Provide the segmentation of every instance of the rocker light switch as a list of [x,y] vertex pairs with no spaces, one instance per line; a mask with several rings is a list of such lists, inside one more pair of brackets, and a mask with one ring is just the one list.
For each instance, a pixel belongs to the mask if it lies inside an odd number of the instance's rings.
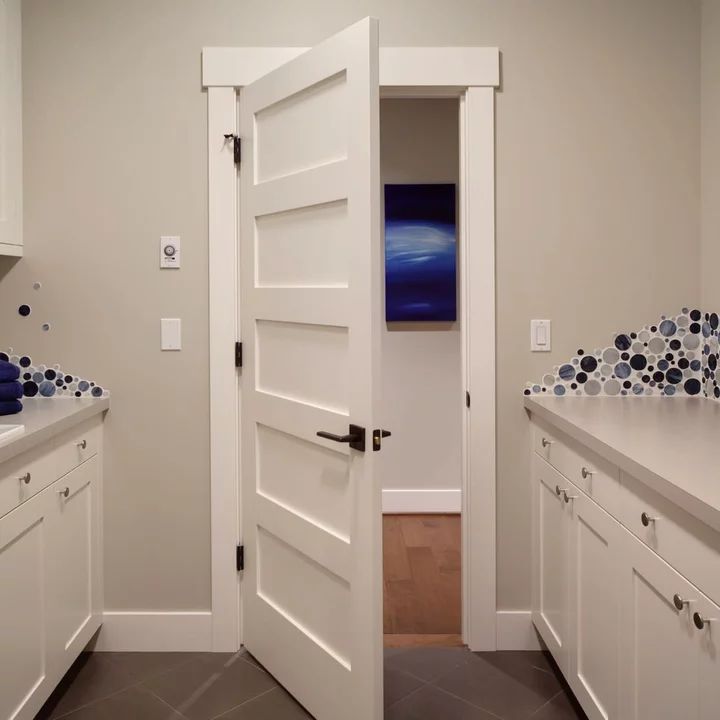
[[181,350],[181,319],[177,318],[163,318],[161,321],[161,350],[166,351],[177,351]]
[[551,320],[532,319],[531,322],[531,351],[536,352],[549,352],[551,349]]

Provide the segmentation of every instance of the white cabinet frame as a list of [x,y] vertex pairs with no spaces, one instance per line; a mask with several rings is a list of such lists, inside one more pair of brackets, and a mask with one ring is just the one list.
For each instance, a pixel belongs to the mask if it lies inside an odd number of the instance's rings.
[[[462,534],[463,640],[473,650],[497,649],[496,594],[495,231],[495,88],[499,86],[499,52],[497,48],[448,47],[380,48],[380,80],[382,96],[460,98],[460,196],[459,248],[462,307],[463,383],[473,399],[463,422]],[[305,51],[307,48],[204,48],[202,56],[202,82],[208,94],[209,314],[212,601],[212,635],[207,645],[214,651],[236,651],[242,643],[241,580],[234,564],[235,547],[243,536],[239,521],[239,454],[240,386],[231,348],[241,337],[238,318],[238,253],[239,181],[231,145],[222,136],[238,132],[237,90]]]

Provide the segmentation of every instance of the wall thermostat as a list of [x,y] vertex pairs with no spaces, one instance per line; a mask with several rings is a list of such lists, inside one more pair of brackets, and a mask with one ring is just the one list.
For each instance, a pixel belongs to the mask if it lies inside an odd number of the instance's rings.
[[160,267],[163,269],[180,267],[180,236],[162,236],[160,239]]

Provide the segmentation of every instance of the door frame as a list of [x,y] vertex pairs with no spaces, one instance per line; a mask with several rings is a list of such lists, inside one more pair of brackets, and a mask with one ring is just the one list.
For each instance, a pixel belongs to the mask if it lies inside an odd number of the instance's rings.
[[[496,591],[496,477],[495,260],[495,91],[501,80],[498,48],[460,47],[380,47],[381,97],[458,97],[460,102],[459,123],[460,136],[459,221],[462,358],[463,383],[473,400],[463,416],[462,526],[463,640],[471,650],[497,650]],[[238,90],[303,52],[308,48],[241,48],[204,48],[202,54],[202,83],[208,95],[208,192],[210,432],[212,622],[211,650],[235,652],[242,645],[241,578],[235,567],[235,549],[241,538],[239,463],[240,385],[232,348],[241,337],[238,316],[238,267],[239,179],[231,147],[224,135],[238,132]]]

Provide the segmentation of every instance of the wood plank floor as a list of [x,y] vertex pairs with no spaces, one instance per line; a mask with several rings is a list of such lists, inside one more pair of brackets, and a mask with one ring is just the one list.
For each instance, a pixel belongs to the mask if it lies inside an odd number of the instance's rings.
[[460,514],[443,515],[387,515],[383,516],[384,538],[384,628],[386,646],[401,647],[417,645],[460,645],[461,621],[461,589]]

